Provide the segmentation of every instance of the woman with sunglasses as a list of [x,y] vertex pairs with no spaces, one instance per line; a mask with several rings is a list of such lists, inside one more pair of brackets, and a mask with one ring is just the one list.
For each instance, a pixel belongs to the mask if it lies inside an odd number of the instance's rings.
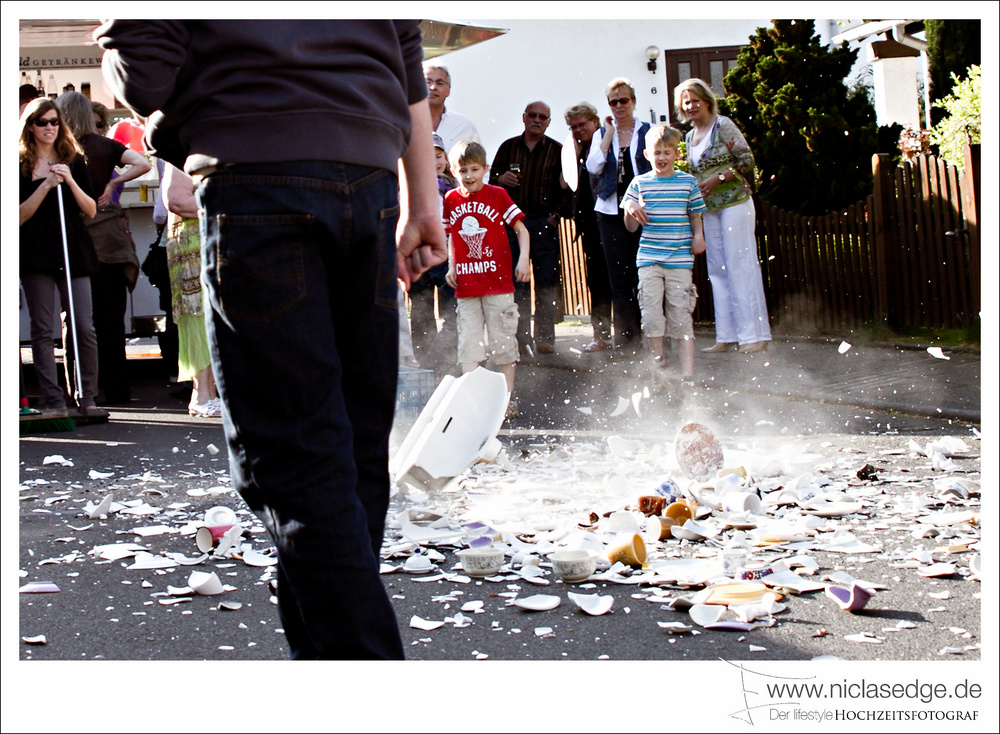
[[596,134],[586,162],[587,170],[597,178],[595,207],[611,285],[615,349],[634,355],[641,346],[641,314],[637,296],[638,276],[636,261],[640,232],[629,232],[624,223],[624,213],[619,205],[633,177],[652,169],[643,154],[645,134],[651,126],[647,123],[639,123],[634,116],[636,101],[634,89],[628,79],[619,76],[607,85],[606,94],[612,115],[606,117],[604,126]]
[[[145,174],[152,168],[144,156],[96,131],[93,102],[80,92],[70,91],[61,94],[56,101],[65,124],[84,150],[92,190],[97,196],[98,214],[86,223],[99,259],[99,270],[91,277],[94,323],[98,343],[99,385],[105,404],[126,404],[131,399],[126,350],[125,317],[129,291],[134,289],[139,273],[139,263],[134,245],[128,232],[128,215],[113,198],[114,191],[121,184]],[[121,175],[114,177],[118,166],[128,167]]]
[[[47,97],[29,102],[20,118],[19,155],[19,274],[29,311],[33,361],[42,396],[40,407],[60,413],[66,410],[66,394],[58,382],[52,336],[59,316],[54,307],[54,293],[58,290],[64,310],[69,311],[71,297],[76,330],[72,336],[79,350],[81,380],[77,414],[106,417],[106,413],[96,409],[97,375],[97,346],[93,323],[90,275],[98,269],[98,258],[82,217],[92,218],[97,210],[82,149],[64,124],[55,102]],[[63,245],[64,226],[72,284],[71,294],[67,286]],[[61,184],[63,212],[55,189]]]

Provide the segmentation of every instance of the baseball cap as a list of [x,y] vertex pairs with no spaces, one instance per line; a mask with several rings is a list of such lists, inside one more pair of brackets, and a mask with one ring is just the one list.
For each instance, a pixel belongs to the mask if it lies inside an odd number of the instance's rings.
[[439,134],[435,132],[433,135],[433,141],[434,147],[442,149],[442,150],[446,150],[443,140]]

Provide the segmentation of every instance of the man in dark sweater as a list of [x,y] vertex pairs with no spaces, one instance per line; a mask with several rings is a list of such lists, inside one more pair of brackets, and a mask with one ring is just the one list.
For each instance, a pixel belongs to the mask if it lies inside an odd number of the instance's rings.
[[394,412],[398,355],[397,276],[407,284],[447,256],[438,201],[419,21],[137,21],[111,20],[98,27],[94,37],[105,50],[104,73],[119,97],[145,119],[149,151],[188,172],[197,180],[209,311],[206,322],[224,415],[233,484],[264,523],[278,548],[278,607],[293,659],[403,658],[395,615],[379,575],[379,557],[389,496],[388,439]]

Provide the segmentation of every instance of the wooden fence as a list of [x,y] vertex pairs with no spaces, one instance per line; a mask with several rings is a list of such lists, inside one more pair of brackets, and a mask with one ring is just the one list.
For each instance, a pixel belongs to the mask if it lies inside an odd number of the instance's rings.
[[[824,216],[806,217],[783,211],[756,199],[758,249],[772,329],[779,333],[833,332],[881,322],[891,327],[962,328],[978,319],[981,305],[980,248],[978,222],[979,146],[967,147],[964,173],[931,155],[894,167],[887,156],[873,156],[874,193],[863,201]],[[590,302],[585,280],[585,260],[571,220],[563,220],[560,232],[563,268],[563,297],[566,315],[589,315]],[[713,322],[713,306],[704,258],[698,257],[693,275],[700,297],[693,319],[702,325]]]

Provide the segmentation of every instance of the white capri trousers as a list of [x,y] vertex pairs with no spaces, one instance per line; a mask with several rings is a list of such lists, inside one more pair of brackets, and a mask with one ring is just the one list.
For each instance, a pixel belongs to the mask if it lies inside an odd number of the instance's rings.
[[747,201],[718,210],[706,212],[703,217],[708,275],[712,286],[715,316],[716,341],[720,343],[738,343],[742,345],[771,340],[771,335],[755,237],[755,211],[752,198]]

